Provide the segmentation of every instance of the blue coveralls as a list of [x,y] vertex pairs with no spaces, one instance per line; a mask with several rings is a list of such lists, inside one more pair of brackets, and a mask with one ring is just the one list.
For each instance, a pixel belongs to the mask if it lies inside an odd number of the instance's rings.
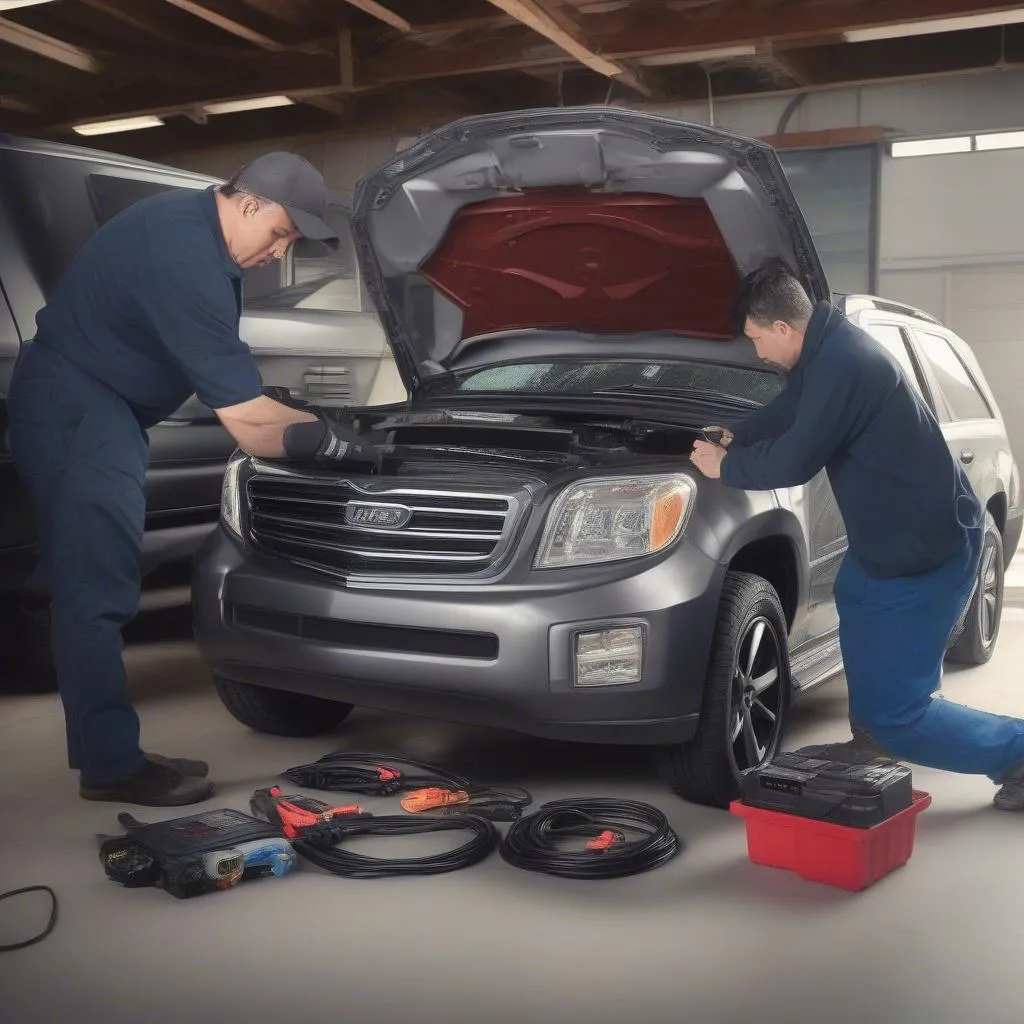
[[211,408],[227,407],[260,396],[262,383],[249,349],[239,338],[242,274],[225,245],[213,191],[177,190],[137,203],[99,229],[72,261],[37,320],[37,337],[23,348],[14,372],[8,399],[10,442],[16,467],[31,495],[38,524],[39,558],[26,590],[50,599],[52,642],[58,686],[66,718],[69,767],[80,769],[83,784],[102,787],[127,777],[143,766],[139,721],[128,694],[120,629],[136,615],[140,597],[140,555],[146,506],[144,488],[148,457],[147,428],[165,419],[194,393]]
[[940,426],[903,375],[893,356],[824,301],[816,307],[785,392],[737,427],[722,465],[722,482],[743,489],[771,489],[805,484],[824,467],[846,524],[849,544],[835,586],[842,655],[848,684],[851,722],[864,727],[879,746],[900,759],[953,772],[985,775],[997,782],[1024,761],[1024,720],[982,712],[933,696],[940,688],[942,663],[951,633],[968,599],[978,570],[983,533],[983,513],[963,471],[950,452]]

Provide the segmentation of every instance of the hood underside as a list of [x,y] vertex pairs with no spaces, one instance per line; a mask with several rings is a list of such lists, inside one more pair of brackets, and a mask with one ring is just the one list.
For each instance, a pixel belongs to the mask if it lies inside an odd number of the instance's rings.
[[621,195],[575,190],[541,191],[464,206],[456,215],[440,246],[421,266],[423,277],[461,309],[461,340],[497,332],[542,328],[601,333],[630,333],[667,330],[708,337],[733,338],[727,310],[739,284],[735,263],[705,201],[648,194]]
[[814,302],[829,298],[829,290],[806,225],[774,151],[765,144],[712,129],[618,108],[564,108],[469,118],[425,137],[363,179],[356,189],[353,220],[364,273],[407,384],[413,390],[425,377],[494,359],[494,335],[504,335],[500,358],[510,357],[508,335],[530,334],[533,349],[539,332],[550,332],[551,355],[582,355],[595,339],[622,338],[622,356],[686,355],[687,339],[735,339],[728,311],[741,278],[769,256],[780,256],[800,277]]

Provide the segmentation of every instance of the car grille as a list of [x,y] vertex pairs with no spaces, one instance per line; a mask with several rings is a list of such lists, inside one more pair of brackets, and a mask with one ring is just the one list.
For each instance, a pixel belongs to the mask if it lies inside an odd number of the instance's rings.
[[249,533],[256,548],[305,566],[334,574],[379,576],[480,575],[491,569],[505,550],[520,507],[519,499],[510,495],[401,488],[375,493],[363,491],[344,481],[323,481],[257,475],[248,481]]

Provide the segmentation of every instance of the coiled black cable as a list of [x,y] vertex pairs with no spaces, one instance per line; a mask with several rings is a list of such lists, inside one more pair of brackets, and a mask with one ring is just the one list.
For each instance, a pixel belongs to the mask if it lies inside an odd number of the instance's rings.
[[[664,865],[682,850],[683,844],[663,813],[655,807],[635,801],[606,798],[579,798],[553,801],[543,805],[535,812],[512,824],[501,847],[501,856],[507,863],[522,869],[560,877],[580,879],[615,878],[639,873]],[[580,850],[565,850],[558,840],[587,837],[596,847]],[[640,838],[629,838],[631,832]]]
[[281,777],[298,785],[323,791],[337,791],[379,796],[391,796],[403,790],[435,786],[458,790],[468,789],[472,785],[467,779],[432,765],[406,758],[398,758],[385,754],[355,751],[339,751],[325,755],[315,762],[290,768],[281,773]]
[[[377,878],[393,876],[418,876],[445,873],[467,868],[483,860],[497,848],[500,842],[500,835],[491,820],[470,814],[445,817],[365,816],[340,820],[304,832],[302,838],[292,841],[297,853],[313,864],[333,874],[351,878]],[[474,834],[469,841],[454,849],[440,854],[408,858],[388,858],[370,857],[339,848],[339,844],[354,837],[377,836],[401,836],[444,831],[468,831]]]
[[46,892],[49,896],[51,901],[51,913],[47,924],[42,932],[26,940],[10,944],[0,945],[0,952],[9,952],[27,948],[40,942],[52,932],[56,924],[58,915],[58,902],[55,892],[49,885],[32,885],[0,894],[0,901],[36,891]]

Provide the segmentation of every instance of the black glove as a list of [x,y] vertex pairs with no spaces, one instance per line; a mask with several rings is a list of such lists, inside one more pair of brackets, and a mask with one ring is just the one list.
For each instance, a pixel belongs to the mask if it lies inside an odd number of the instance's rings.
[[365,435],[361,435],[325,420],[325,433],[313,456],[316,461],[332,465],[351,464],[369,467],[379,475],[382,468],[382,454],[380,448]]

